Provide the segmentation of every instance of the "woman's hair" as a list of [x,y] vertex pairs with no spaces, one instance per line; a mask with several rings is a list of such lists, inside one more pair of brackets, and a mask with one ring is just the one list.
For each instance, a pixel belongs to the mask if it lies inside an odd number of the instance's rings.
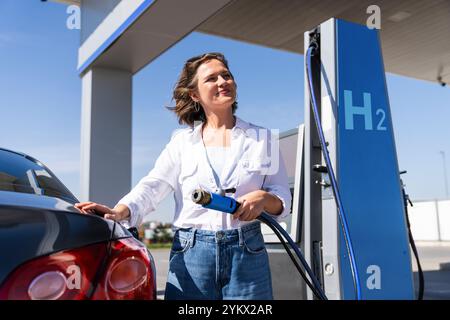
[[[174,107],[168,107],[168,109],[176,113],[179,124],[186,124],[192,127],[195,121],[206,121],[206,116],[203,109],[198,102],[196,112],[196,102],[190,97],[190,93],[196,89],[198,80],[196,76],[197,70],[201,64],[213,59],[221,61],[228,70],[232,78],[234,78],[229,69],[228,63],[223,54],[219,53],[207,53],[188,59],[185,63],[182,70],[173,92],[173,98],[176,103]],[[233,115],[237,108],[237,102],[235,101],[232,106]]]

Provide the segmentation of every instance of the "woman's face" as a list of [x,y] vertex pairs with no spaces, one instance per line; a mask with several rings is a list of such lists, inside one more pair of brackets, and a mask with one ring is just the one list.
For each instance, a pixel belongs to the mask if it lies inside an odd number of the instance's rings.
[[236,98],[236,85],[230,73],[223,63],[216,59],[212,59],[203,63],[198,67],[196,76],[197,78],[197,90],[191,94],[191,98],[195,101],[200,103],[205,109],[205,111],[223,110],[229,107],[230,109]]

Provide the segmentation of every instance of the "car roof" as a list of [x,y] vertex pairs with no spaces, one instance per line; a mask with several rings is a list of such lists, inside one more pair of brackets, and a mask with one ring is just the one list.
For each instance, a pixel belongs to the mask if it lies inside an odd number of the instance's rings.
[[27,159],[41,166],[43,166],[45,167],[40,161],[22,152],[15,151],[1,147],[0,146],[0,151],[3,151],[13,153],[26,158]]

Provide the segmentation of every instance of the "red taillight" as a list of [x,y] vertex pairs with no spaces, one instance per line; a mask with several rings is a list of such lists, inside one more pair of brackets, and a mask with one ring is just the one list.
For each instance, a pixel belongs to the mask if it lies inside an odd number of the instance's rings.
[[[106,244],[102,243],[72,250],[68,250],[59,252],[32,260],[22,265],[10,275],[0,289],[0,299],[23,300],[27,300],[39,298],[45,299],[47,294],[47,300],[51,298],[81,300],[87,298],[87,293],[91,286],[91,282],[94,276],[106,254]],[[65,280],[66,285],[62,290],[60,286],[63,277]],[[44,289],[47,283],[48,288]]]
[[138,259],[131,257],[118,263],[110,272],[107,278],[108,286],[113,290],[118,293],[126,293],[136,289],[140,286],[144,284],[148,277],[145,263]]
[[58,299],[66,292],[67,286],[67,279],[65,275],[61,272],[57,271],[49,271],[51,272],[46,272],[40,275],[33,280],[28,289],[28,296],[33,300],[54,300]]
[[[153,270],[145,247],[132,239],[121,239],[111,243],[109,249],[106,243],[92,245],[77,249],[64,251],[56,253],[30,261],[21,266],[10,275],[0,289],[0,299],[25,300],[73,299],[73,300],[96,299],[156,299],[156,291]],[[89,294],[93,289],[95,278],[97,283],[95,292],[91,295]],[[103,263],[107,252],[110,253],[105,264]]]
[[112,243],[109,267],[101,282],[100,282],[94,295],[93,299],[100,300],[106,299],[115,300],[127,300],[131,299],[148,300],[156,299],[156,292],[154,275],[150,260],[148,256],[146,247],[140,243],[136,242],[133,238],[129,238],[116,241]]

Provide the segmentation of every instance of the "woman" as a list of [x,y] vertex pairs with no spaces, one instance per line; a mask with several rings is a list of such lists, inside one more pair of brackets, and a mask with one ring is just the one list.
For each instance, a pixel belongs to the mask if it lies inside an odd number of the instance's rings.
[[[176,204],[173,225],[175,232],[170,258],[165,299],[272,299],[271,278],[267,253],[257,217],[264,211],[279,219],[289,214],[291,201],[286,172],[278,149],[268,157],[268,149],[274,145],[268,130],[243,121],[234,115],[237,108],[236,95],[237,87],[224,56],[219,53],[209,53],[187,60],[172,95],[177,105],[171,109],[177,114],[180,124],[187,124],[189,128],[177,130],[157,160],[153,169],[112,209],[98,203],[86,202],[75,205],[84,213],[91,213],[93,209],[104,213],[105,218],[123,222],[131,226],[139,226],[144,216],[155,209],[160,201],[173,190]],[[233,197],[242,204],[234,215],[204,208],[191,200],[192,191],[199,188]]]

